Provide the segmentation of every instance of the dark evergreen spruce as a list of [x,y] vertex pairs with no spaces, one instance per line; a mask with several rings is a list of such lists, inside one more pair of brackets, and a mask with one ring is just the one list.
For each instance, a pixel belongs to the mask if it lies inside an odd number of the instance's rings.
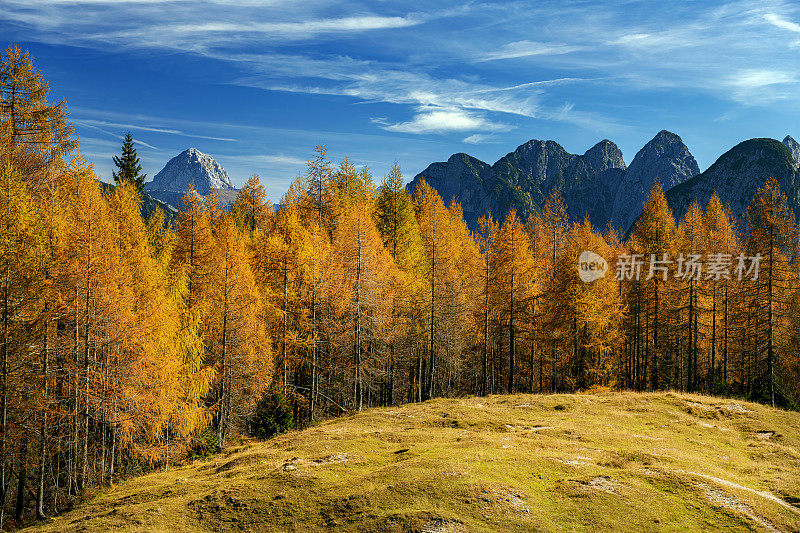
[[122,157],[113,156],[114,163],[118,169],[118,172],[112,172],[114,181],[118,185],[124,181],[133,184],[140,193],[144,188],[146,175],[141,173],[142,168],[134,146],[134,141],[130,131],[126,133],[122,147]]

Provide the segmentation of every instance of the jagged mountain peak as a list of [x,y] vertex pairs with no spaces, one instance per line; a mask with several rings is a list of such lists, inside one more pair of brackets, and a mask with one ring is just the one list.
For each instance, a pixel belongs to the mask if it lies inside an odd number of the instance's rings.
[[683,142],[680,136],[665,129],[661,129],[651,141],[664,142]]
[[421,179],[425,179],[446,201],[454,198],[460,202],[469,226],[475,228],[480,217],[488,213],[501,221],[512,207],[523,217],[540,210],[552,189],[560,190],[566,201],[571,215],[579,220],[588,215],[592,222],[602,227],[607,223],[614,192],[626,168],[621,152],[616,144],[606,139],[591,147],[582,155],[568,153],[559,143],[551,140],[531,139],[507,154],[490,166],[466,154],[453,154],[446,163],[433,163],[415,177],[409,185],[411,191]]
[[155,175],[152,181],[146,184],[146,189],[154,191],[165,191],[179,193],[186,192],[192,184],[199,195],[206,195],[214,189],[225,190],[233,190],[234,188],[226,171],[212,156],[204,153],[195,148],[191,147],[170,159],[161,171]]
[[[666,130],[661,130],[656,136],[647,143],[644,146],[635,156],[634,161],[638,160],[637,164],[642,164],[647,158],[658,158],[665,161],[670,161],[670,164],[683,164],[695,175],[699,173],[699,168],[695,160],[682,140],[680,136]],[[668,176],[659,176],[659,180],[668,188],[676,184],[673,180],[682,178],[684,173],[677,173],[672,180],[664,179]],[[633,160],[630,166],[634,166]],[[668,171],[673,168],[665,168]]]
[[800,167],[800,143],[799,143],[789,135],[787,135],[782,142],[789,150],[795,163],[796,167]]
[[639,150],[629,166],[614,198],[613,218],[616,226],[623,231],[627,230],[638,216],[654,184],[658,179],[665,191],[701,173],[697,162],[679,136],[666,130],[661,130]]
[[454,154],[448,158],[448,163],[454,162],[455,163],[470,162],[474,162],[485,165],[486,163],[468,154],[461,152],[463,153],[458,153]]
[[615,143],[607,139],[604,139],[596,144],[584,153],[584,157],[591,168],[597,172],[601,172],[613,168],[622,169],[626,168],[622,152]]

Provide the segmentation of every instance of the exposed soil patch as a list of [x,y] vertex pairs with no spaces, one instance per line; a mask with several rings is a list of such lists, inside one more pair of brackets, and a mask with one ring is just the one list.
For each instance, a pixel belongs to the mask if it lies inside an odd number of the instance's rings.
[[531,426],[515,425],[506,424],[501,427],[502,430],[508,431],[531,432],[553,429],[556,429],[552,426],[536,425]]
[[441,516],[436,513],[423,511],[418,513],[400,513],[392,514],[383,521],[382,526],[379,530],[394,533],[464,533],[467,531],[463,524],[457,520],[451,520]]
[[340,454],[333,454],[325,457],[313,459],[309,460],[309,464],[314,465],[322,465],[347,462],[349,459],[347,454],[342,453]]
[[578,467],[582,467],[588,465],[585,461],[577,459],[558,459],[558,461],[564,464],[571,466]]
[[599,491],[605,492],[611,494],[617,494],[616,487],[615,483],[609,477],[605,476],[597,476],[589,481],[586,485],[594,490]]
[[460,533],[466,531],[463,525],[459,522],[437,518],[429,521],[424,524],[422,528],[422,533]]
[[702,483],[698,483],[698,487],[702,490],[707,499],[713,504],[733,511],[746,516],[766,529],[769,533],[781,533],[770,521],[754,512],[750,507],[736,497],[721,490]]
[[593,494],[602,493],[617,495],[619,486],[613,479],[608,476],[597,476],[589,479],[570,479],[560,481],[558,485],[559,490],[571,497],[586,497]]
[[731,404],[727,404],[721,407],[729,411],[743,413],[752,413],[755,411],[745,408],[736,402]]
[[694,472],[689,472],[677,469],[675,472],[700,477],[721,485],[749,492],[765,499],[776,503],[786,508],[794,511],[800,513],[800,509],[799,509],[768,491],[761,491],[754,489],[732,482],[708,475]]

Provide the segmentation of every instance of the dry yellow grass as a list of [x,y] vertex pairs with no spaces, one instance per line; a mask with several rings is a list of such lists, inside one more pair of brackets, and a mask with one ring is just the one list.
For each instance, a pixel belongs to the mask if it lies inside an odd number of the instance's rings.
[[515,531],[800,531],[800,414],[739,401],[670,393],[608,393],[599,394],[494,396],[436,400],[394,408],[375,409],[262,442],[231,449],[209,460],[129,480],[98,496],[77,509],[36,528],[42,531],[311,531],[335,528],[344,531],[417,531],[432,532]]

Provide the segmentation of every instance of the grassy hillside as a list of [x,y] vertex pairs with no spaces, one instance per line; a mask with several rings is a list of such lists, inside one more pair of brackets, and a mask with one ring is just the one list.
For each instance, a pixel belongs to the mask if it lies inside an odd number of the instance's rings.
[[83,506],[39,528],[43,531],[311,531],[334,527],[347,531],[423,531],[427,532],[508,531],[800,531],[800,415],[745,402],[671,393],[605,393],[594,395],[523,395],[437,400],[394,408],[376,409],[262,442],[238,447],[208,461],[132,479],[96,497]]

